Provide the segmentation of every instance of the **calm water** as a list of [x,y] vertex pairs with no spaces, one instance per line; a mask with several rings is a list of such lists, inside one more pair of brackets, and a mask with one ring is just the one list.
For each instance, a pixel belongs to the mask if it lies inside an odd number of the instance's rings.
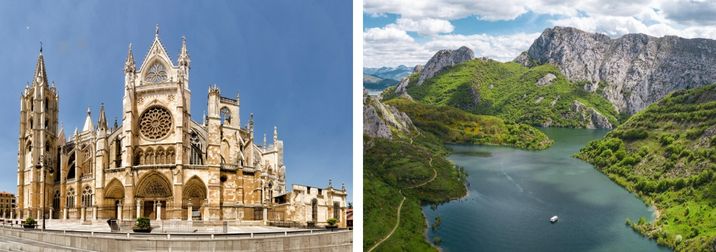
[[[635,196],[614,183],[586,163],[571,156],[591,140],[602,137],[607,131],[601,130],[571,129],[543,129],[556,142],[549,150],[534,152],[503,147],[451,145],[455,152],[449,157],[455,164],[465,167],[469,174],[469,193],[467,197],[438,206],[436,212],[428,206],[422,207],[431,226],[436,216],[440,216],[442,223],[436,231],[429,229],[428,236],[431,241],[437,234],[442,240],[441,247],[446,251],[670,251],[632,231],[625,223],[626,218],[637,219],[641,216],[653,219],[653,212]],[[551,225],[548,220],[553,215],[559,215],[559,222]]]

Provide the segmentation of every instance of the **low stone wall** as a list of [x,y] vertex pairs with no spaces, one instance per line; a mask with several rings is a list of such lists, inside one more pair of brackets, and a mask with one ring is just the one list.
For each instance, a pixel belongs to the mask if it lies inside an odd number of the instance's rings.
[[124,237],[99,233],[67,234],[51,232],[29,231],[11,228],[0,228],[0,233],[5,236],[14,236],[18,238],[44,242],[50,244],[83,250],[100,251],[352,251],[352,231],[347,230],[331,232],[293,234],[264,237],[244,237],[218,236],[212,239],[210,235],[205,238],[185,238],[177,236],[172,237],[162,236],[138,236]]

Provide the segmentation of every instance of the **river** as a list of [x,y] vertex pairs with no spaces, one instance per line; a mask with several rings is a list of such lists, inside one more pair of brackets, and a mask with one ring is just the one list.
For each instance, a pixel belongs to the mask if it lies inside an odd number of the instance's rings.
[[[465,168],[469,174],[468,197],[437,206],[436,210],[429,206],[422,207],[428,221],[428,238],[431,242],[436,235],[441,239],[440,247],[446,251],[670,251],[633,231],[625,223],[626,217],[637,221],[640,215],[653,220],[653,211],[635,196],[610,180],[587,163],[571,156],[591,140],[602,137],[608,131],[602,130],[548,128],[542,130],[555,141],[553,146],[543,151],[528,151],[505,147],[461,145],[449,145],[455,152],[448,158],[454,163]],[[436,231],[430,228],[437,215],[441,223]],[[548,219],[554,215],[560,216],[557,223],[551,224]]]

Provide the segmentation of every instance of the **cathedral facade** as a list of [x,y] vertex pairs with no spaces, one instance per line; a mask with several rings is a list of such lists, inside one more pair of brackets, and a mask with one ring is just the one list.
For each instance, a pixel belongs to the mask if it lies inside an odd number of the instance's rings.
[[243,126],[240,116],[240,97],[224,97],[217,86],[209,86],[207,112],[202,123],[191,119],[190,59],[184,37],[176,63],[172,61],[160,40],[157,28],[153,42],[140,65],[136,65],[130,44],[124,67],[124,86],[121,121],[109,124],[102,105],[99,111],[96,123],[88,109],[83,127],[67,135],[58,123],[59,94],[57,88],[48,82],[42,49],[36,64],[32,83],[24,89],[20,102],[20,118],[18,160],[17,214],[19,218],[33,217],[39,219],[43,216],[50,219],[92,221],[114,218],[129,221],[141,216],[155,220],[216,221],[232,220],[265,225],[272,222],[302,225],[324,225],[329,218],[336,218],[341,225],[345,225],[346,191],[332,186],[315,190],[311,193],[286,192],[283,142],[274,128],[271,144],[255,142],[253,113]]

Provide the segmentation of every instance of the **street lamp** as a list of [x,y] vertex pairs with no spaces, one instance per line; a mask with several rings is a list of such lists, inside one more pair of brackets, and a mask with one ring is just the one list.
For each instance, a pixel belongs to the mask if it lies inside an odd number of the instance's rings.
[[[41,170],[42,186],[42,196],[43,194],[42,203],[42,231],[45,231],[45,211],[46,197],[45,186],[46,182],[45,163],[46,163],[43,156],[41,156],[37,163],[34,167]],[[50,166],[48,172],[52,175],[54,171]]]

